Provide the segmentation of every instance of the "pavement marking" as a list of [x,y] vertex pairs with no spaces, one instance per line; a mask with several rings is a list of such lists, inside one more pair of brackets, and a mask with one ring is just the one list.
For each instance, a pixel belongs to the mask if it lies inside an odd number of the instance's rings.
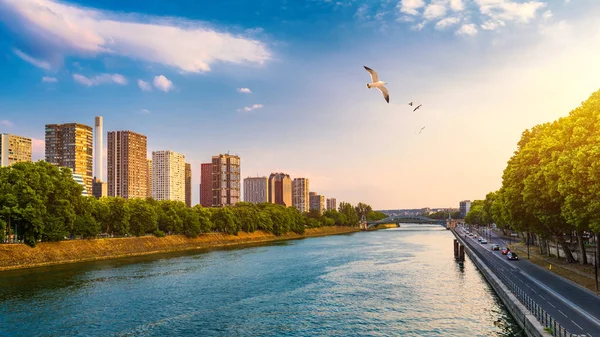
[[588,336],[593,337],[591,334],[587,333]]
[[545,298],[544,298],[540,293],[539,296],[540,297],[545,300],[547,299]]
[[558,310],[559,312],[566,317],[569,317],[559,309]]
[[556,306],[554,306],[551,302],[547,302],[553,307],[556,308]]
[[571,322],[581,329],[582,331],[583,329],[583,328],[577,324],[577,323],[572,320],[571,321]]

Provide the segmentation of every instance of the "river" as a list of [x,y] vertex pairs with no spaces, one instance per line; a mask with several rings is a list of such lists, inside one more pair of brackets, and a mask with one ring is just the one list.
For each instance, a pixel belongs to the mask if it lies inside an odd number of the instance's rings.
[[491,288],[468,258],[462,268],[453,259],[453,234],[437,226],[405,225],[401,228],[280,242],[233,249],[168,254],[49,267],[0,273],[0,336],[341,336],[525,336]]

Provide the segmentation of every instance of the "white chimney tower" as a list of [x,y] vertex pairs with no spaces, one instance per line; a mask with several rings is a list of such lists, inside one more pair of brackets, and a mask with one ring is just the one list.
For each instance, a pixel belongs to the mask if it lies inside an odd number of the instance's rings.
[[94,136],[95,140],[94,153],[95,160],[94,173],[97,181],[103,181],[103,139],[103,120],[102,116],[95,116],[95,132]]

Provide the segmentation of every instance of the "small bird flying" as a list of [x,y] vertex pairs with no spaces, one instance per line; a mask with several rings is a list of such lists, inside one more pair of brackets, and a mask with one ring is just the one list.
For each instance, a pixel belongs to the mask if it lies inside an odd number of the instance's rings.
[[369,89],[373,87],[377,88],[383,95],[383,96],[387,103],[389,103],[389,95],[388,90],[383,86],[388,83],[379,80],[377,72],[366,66],[363,67],[367,70],[366,71],[370,73],[371,81],[371,83],[367,83],[367,88],[370,88]]
[[425,127],[425,126],[421,128],[419,132],[419,135]]
[[410,106],[413,106],[413,102],[411,102],[407,104]]
[[413,112],[420,108],[422,105],[422,104],[418,105],[413,111]]

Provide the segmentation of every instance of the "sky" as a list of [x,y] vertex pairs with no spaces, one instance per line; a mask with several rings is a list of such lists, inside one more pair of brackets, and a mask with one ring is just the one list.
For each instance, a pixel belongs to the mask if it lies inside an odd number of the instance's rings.
[[[193,204],[198,202],[201,163],[222,152],[240,155],[242,176],[267,176],[274,171],[309,178],[312,191],[350,203],[364,202],[378,209],[437,207],[458,207],[458,201],[480,199],[501,186],[503,171],[524,129],[565,116],[600,87],[600,0],[233,0],[211,1],[181,0],[69,0],[0,0],[0,131],[33,138],[34,159],[44,159],[44,124],[77,122],[93,126],[95,115],[104,116],[104,131],[131,130],[148,136],[148,158],[155,150],[170,150],[183,153],[193,169]],[[376,70],[390,92],[389,105],[378,90],[365,87],[370,78],[363,65]],[[423,104],[415,113],[407,103]]]

